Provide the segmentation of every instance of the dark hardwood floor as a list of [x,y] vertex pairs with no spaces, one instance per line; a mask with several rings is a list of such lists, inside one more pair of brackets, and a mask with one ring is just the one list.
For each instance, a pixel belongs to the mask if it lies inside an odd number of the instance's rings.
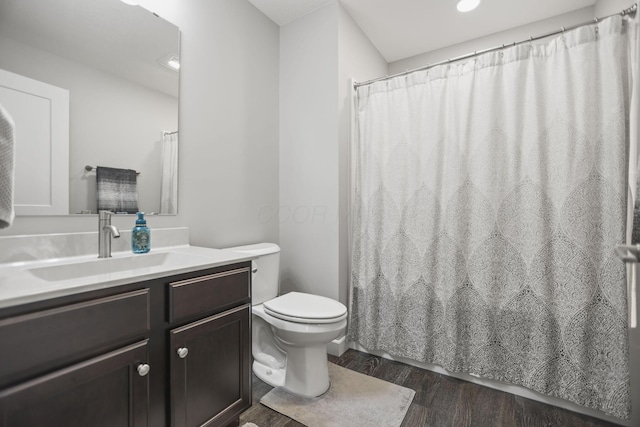
[[[594,427],[617,426],[611,423],[514,395],[453,378],[350,349],[340,357],[329,356],[329,361],[346,368],[416,390],[416,394],[401,427],[465,427]],[[240,425],[251,421],[261,427],[298,427],[304,425],[260,404],[260,398],[273,388],[253,375],[253,406],[240,416]]]

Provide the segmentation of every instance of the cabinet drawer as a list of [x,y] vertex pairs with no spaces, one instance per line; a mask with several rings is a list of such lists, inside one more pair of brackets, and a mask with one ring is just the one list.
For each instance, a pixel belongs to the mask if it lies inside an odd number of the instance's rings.
[[0,322],[0,339],[3,349],[0,353],[0,382],[4,383],[27,372],[31,373],[57,366],[76,355],[83,355],[121,341],[126,338],[147,332],[150,328],[149,319],[149,289],[135,291],[5,319]]
[[250,302],[250,272],[249,267],[237,269],[199,277],[191,279],[175,282],[169,284],[169,321],[172,322],[187,318],[198,314],[210,312],[218,308],[225,308],[235,304]]

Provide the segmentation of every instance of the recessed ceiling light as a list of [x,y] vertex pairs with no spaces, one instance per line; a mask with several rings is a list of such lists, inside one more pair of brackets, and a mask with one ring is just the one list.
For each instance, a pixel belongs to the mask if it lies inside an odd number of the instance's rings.
[[474,9],[480,4],[480,0],[459,0],[457,4],[457,10],[461,12],[466,12],[470,11]]
[[170,53],[157,60],[159,64],[174,71],[178,71],[180,67],[180,64],[178,55],[171,53]]
[[180,68],[180,64],[178,60],[176,59],[172,59],[167,62],[167,64],[168,66],[176,70],[177,70]]

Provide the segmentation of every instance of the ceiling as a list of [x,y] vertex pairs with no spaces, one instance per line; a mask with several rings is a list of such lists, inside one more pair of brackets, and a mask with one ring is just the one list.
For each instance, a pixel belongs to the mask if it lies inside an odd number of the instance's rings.
[[[348,12],[388,62],[394,61],[523,25],[586,7],[593,6],[597,0],[482,0],[480,5],[476,10],[466,13],[459,13],[455,6],[456,0],[339,0]],[[278,25],[284,25],[336,0],[248,0]]]
[[326,5],[334,2],[334,0],[248,0],[274,22],[280,26],[287,24]]

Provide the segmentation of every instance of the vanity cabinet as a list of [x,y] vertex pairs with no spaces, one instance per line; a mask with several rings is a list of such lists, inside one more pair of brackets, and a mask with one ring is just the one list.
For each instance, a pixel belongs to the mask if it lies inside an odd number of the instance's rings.
[[78,427],[114,427],[118,426],[139,427],[148,427],[148,386],[147,365],[140,362],[147,359],[147,340],[120,349],[18,385],[0,393],[0,426],[5,427],[55,426]]
[[208,307],[232,307],[224,312],[198,320],[170,330],[170,347],[172,351],[170,362],[171,405],[172,427],[191,427],[215,425],[226,425],[251,404],[250,368],[251,362],[251,314],[250,295],[249,268],[246,267],[171,283],[169,287],[170,321],[176,323],[182,320],[200,317],[208,311]]
[[176,427],[237,425],[240,413],[251,406],[251,350],[250,261],[57,298],[0,310],[0,427],[87,427]]
[[171,410],[173,427],[193,427],[205,425],[224,425],[233,420],[233,415],[250,405],[250,336],[249,327],[250,305],[246,304],[238,308],[171,330],[171,347],[175,350],[171,360]]

